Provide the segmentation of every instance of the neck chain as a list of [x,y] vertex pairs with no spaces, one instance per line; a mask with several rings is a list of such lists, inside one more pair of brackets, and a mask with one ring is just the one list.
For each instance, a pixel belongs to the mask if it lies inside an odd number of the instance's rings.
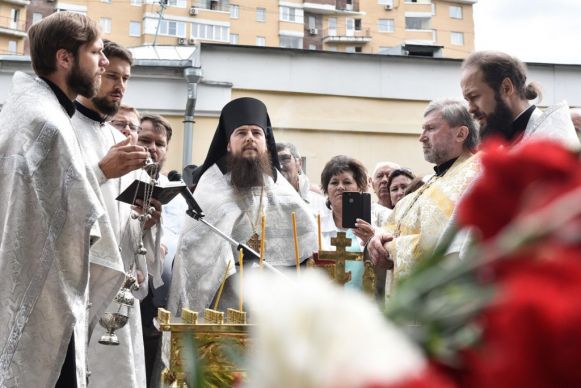
[[[263,236],[259,236],[257,229],[262,212],[263,204],[264,185],[262,185],[260,193],[260,198],[258,207],[256,212],[256,216],[254,222],[253,221],[251,216],[250,205],[248,210],[244,211],[251,225],[252,233],[250,237],[247,241],[247,243],[251,248],[257,252],[259,251],[261,243]],[[236,189],[240,195],[241,194],[237,188]]]
[[410,204],[402,214],[397,223],[394,235],[396,238],[400,236],[401,232],[402,223],[415,204],[424,192],[436,181],[438,177],[437,175],[433,175],[416,193],[417,193],[413,200],[412,200]]

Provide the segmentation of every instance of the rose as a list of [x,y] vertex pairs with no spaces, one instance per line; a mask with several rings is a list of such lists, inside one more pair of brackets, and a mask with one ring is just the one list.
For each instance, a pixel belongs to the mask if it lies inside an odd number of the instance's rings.
[[547,140],[540,140],[527,143],[516,149],[510,150],[505,147],[500,147],[497,142],[486,144],[483,148],[484,154],[482,158],[483,174],[464,197],[458,207],[458,221],[460,225],[477,227],[484,241],[492,238],[518,215],[536,210],[544,206],[555,198],[581,185],[581,170],[577,156],[558,144]]

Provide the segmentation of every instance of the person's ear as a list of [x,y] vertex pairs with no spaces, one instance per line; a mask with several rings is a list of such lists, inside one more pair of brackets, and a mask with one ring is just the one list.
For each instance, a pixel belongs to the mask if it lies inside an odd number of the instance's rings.
[[74,61],[74,57],[70,51],[66,49],[62,48],[56,51],[56,62],[57,68],[69,69],[73,67]]
[[458,128],[457,136],[456,137],[456,141],[462,144],[464,143],[467,138],[469,134],[469,128],[466,126],[462,126]]
[[227,145],[227,152],[231,152],[230,142],[228,142]]
[[505,97],[509,97],[511,96],[515,93],[515,89],[514,85],[511,80],[507,76],[502,82],[500,86],[501,95]]

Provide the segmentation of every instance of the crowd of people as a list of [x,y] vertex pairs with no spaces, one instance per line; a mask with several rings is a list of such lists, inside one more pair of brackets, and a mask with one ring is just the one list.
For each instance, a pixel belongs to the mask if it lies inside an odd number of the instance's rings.
[[[158,307],[166,307],[176,315],[184,306],[199,311],[216,304],[221,310],[238,306],[237,278],[238,250],[205,226],[185,215],[189,205],[180,195],[165,206],[155,198],[128,204],[115,200],[127,186],[143,177],[145,166],[151,178],[165,184],[169,179],[162,173],[173,131],[167,119],[122,104],[133,64],[132,53],[114,42],[103,41],[96,23],[83,15],[60,11],[31,26],[29,33],[31,60],[35,75],[15,72],[9,99],[0,112],[0,144],[1,222],[0,293],[5,301],[0,332],[0,387],[57,387],[110,386],[147,387],[159,384],[162,340],[152,321]],[[434,249],[455,225],[455,206],[480,174],[479,142],[494,138],[502,139],[504,147],[515,147],[534,138],[548,138],[578,150],[578,113],[562,103],[542,110],[530,103],[541,96],[537,85],[527,82],[526,68],[518,59],[501,52],[476,52],[463,61],[461,88],[466,102],[445,99],[431,102],[425,109],[420,140],[425,160],[434,165],[434,174],[419,177],[398,161],[382,161],[371,171],[353,156],[336,155],[327,162],[320,176],[320,187],[311,183],[304,172],[300,153],[293,143],[276,141],[266,104],[248,96],[226,103],[203,165],[186,167],[184,178],[208,221],[236,241],[246,242],[278,270],[304,265],[316,250],[333,250],[332,239],[342,231],[352,240],[348,250],[373,263],[377,278],[377,297],[389,295],[399,280],[408,274],[423,254]],[[126,325],[118,330],[119,346],[108,346],[100,343],[107,330],[98,323],[105,312],[118,308],[118,293],[132,275],[140,286],[130,289],[136,300]],[[374,195],[369,222],[359,218],[353,227],[343,227],[343,192],[368,192]],[[474,234],[467,229],[456,236],[446,253],[461,259]],[[351,263],[352,279],[360,277],[356,263]],[[296,228],[288,221],[294,212]]]

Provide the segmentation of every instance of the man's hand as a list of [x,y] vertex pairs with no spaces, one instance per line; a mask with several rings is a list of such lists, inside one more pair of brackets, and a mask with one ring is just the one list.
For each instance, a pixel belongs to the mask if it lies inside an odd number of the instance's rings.
[[[161,219],[161,203],[157,200],[151,197],[150,204],[156,209],[151,214],[151,218],[145,221],[144,230],[148,230],[154,225],[159,223]],[[132,210],[140,214],[144,214],[145,210],[143,208],[143,204],[142,200],[138,199],[135,202],[136,205],[132,206]]]
[[389,269],[393,267],[393,262],[389,259],[389,255],[386,249],[385,250],[384,244],[394,239],[393,237],[384,232],[380,232],[374,235],[367,245],[369,255],[373,264],[377,267],[381,267]]
[[99,162],[99,166],[103,173],[108,179],[121,177],[131,171],[135,170],[144,166],[146,160],[149,155],[145,148],[141,146],[131,144],[131,140],[128,136],[128,138],[112,146],[103,159]]

